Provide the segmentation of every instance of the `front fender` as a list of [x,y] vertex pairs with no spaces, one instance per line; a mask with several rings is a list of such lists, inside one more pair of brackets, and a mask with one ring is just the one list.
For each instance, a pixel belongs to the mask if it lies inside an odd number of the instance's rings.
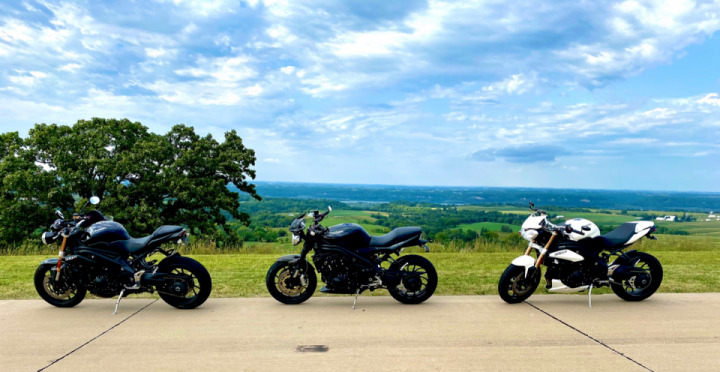
[[50,258],[43,261],[42,261],[40,265],[53,265],[53,266],[57,265],[58,259],[59,258]]
[[535,266],[536,259],[531,256],[527,255],[523,255],[516,258],[511,262],[513,266],[523,267],[525,270],[525,277],[527,278],[528,274],[531,270],[533,271],[536,269]]
[[286,262],[290,264],[291,265],[295,265],[300,259],[301,255],[295,254],[289,254],[291,255],[286,255],[281,257],[277,259],[277,262]]

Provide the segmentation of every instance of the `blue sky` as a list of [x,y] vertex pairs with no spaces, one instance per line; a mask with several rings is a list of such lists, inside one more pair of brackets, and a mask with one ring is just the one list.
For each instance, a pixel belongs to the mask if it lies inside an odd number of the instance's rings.
[[166,133],[173,124],[183,123],[221,139],[225,131],[235,129],[257,156],[257,180],[342,183],[707,191],[720,191],[720,1],[477,1],[307,1],[303,0],[197,1],[173,0],[121,1],[49,1],[8,1],[0,4],[0,130],[26,132],[36,123],[70,124],[90,117],[123,118],[139,121],[157,133]]

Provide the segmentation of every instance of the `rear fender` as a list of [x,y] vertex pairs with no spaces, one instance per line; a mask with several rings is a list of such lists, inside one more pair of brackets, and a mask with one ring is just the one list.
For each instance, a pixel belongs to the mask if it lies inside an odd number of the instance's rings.
[[523,255],[516,258],[512,261],[512,265],[524,268],[525,272],[525,276],[527,279],[528,273],[532,274],[536,270],[535,265],[536,259],[531,256],[527,255]]

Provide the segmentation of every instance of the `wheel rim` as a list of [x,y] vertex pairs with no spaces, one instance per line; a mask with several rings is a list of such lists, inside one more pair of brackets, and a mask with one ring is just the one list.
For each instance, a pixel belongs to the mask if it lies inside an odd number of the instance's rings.
[[179,267],[172,270],[171,273],[172,274],[184,277],[184,280],[176,280],[168,287],[171,294],[175,296],[190,299],[197,297],[200,293],[201,289],[199,278],[192,272],[183,267]]
[[644,273],[635,275],[629,279],[623,281],[622,285],[625,292],[631,295],[639,295],[649,288],[653,281],[652,278],[652,274],[650,266],[648,263],[642,260],[638,260],[634,265],[635,269],[640,269],[644,271]]
[[[67,281],[61,281],[61,288],[53,289],[53,284],[55,281],[51,270],[46,270],[43,280],[43,287],[46,293],[51,297],[58,300],[62,300],[66,301],[71,300],[77,295],[77,287],[69,285],[68,286]],[[61,274],[61,279],[65,279],[64,278]]]
[[[295,283],[300,280],[292,277],[290,268],[286,267],[279,271],[275,277],[276,286],[279,292],[284,295],[290,297],[297,297],[305,293],[308,285],[304,286],[300,283]],[[301,271],[299,275],[304,275]]]
[[398,293],[406,297],[417,297],[423,295],[427,288],[429,281],[429,275],[427,270],[423,266],[412,264],[407,264],[402,271],[402,279],[400,284],[396,288],[398,289]]
[[525,271],[521,271],[516,275],[511,277],[507,288],[508,292],[511,296],[518,297],[524,296],[532,291],[534,286],[533,277],[525,277]]

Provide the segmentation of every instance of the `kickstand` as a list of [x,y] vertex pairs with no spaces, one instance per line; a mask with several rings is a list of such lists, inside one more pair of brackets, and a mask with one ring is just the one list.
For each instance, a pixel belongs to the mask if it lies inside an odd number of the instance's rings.
[[588,292],[589,309],[590,308],[592,308],[591,295],[593,287],[593,284],[590,284]]
[[357,289],[356,294],[353,305],[353,310],[355,310],[357,301],[360,291],[360,289]]
[[125,293],[125,289],[122,289],[119,296],[117,301],[116,304],[115,308],[114,315],[116,315],[118,310],[119,304],[121,300]]

